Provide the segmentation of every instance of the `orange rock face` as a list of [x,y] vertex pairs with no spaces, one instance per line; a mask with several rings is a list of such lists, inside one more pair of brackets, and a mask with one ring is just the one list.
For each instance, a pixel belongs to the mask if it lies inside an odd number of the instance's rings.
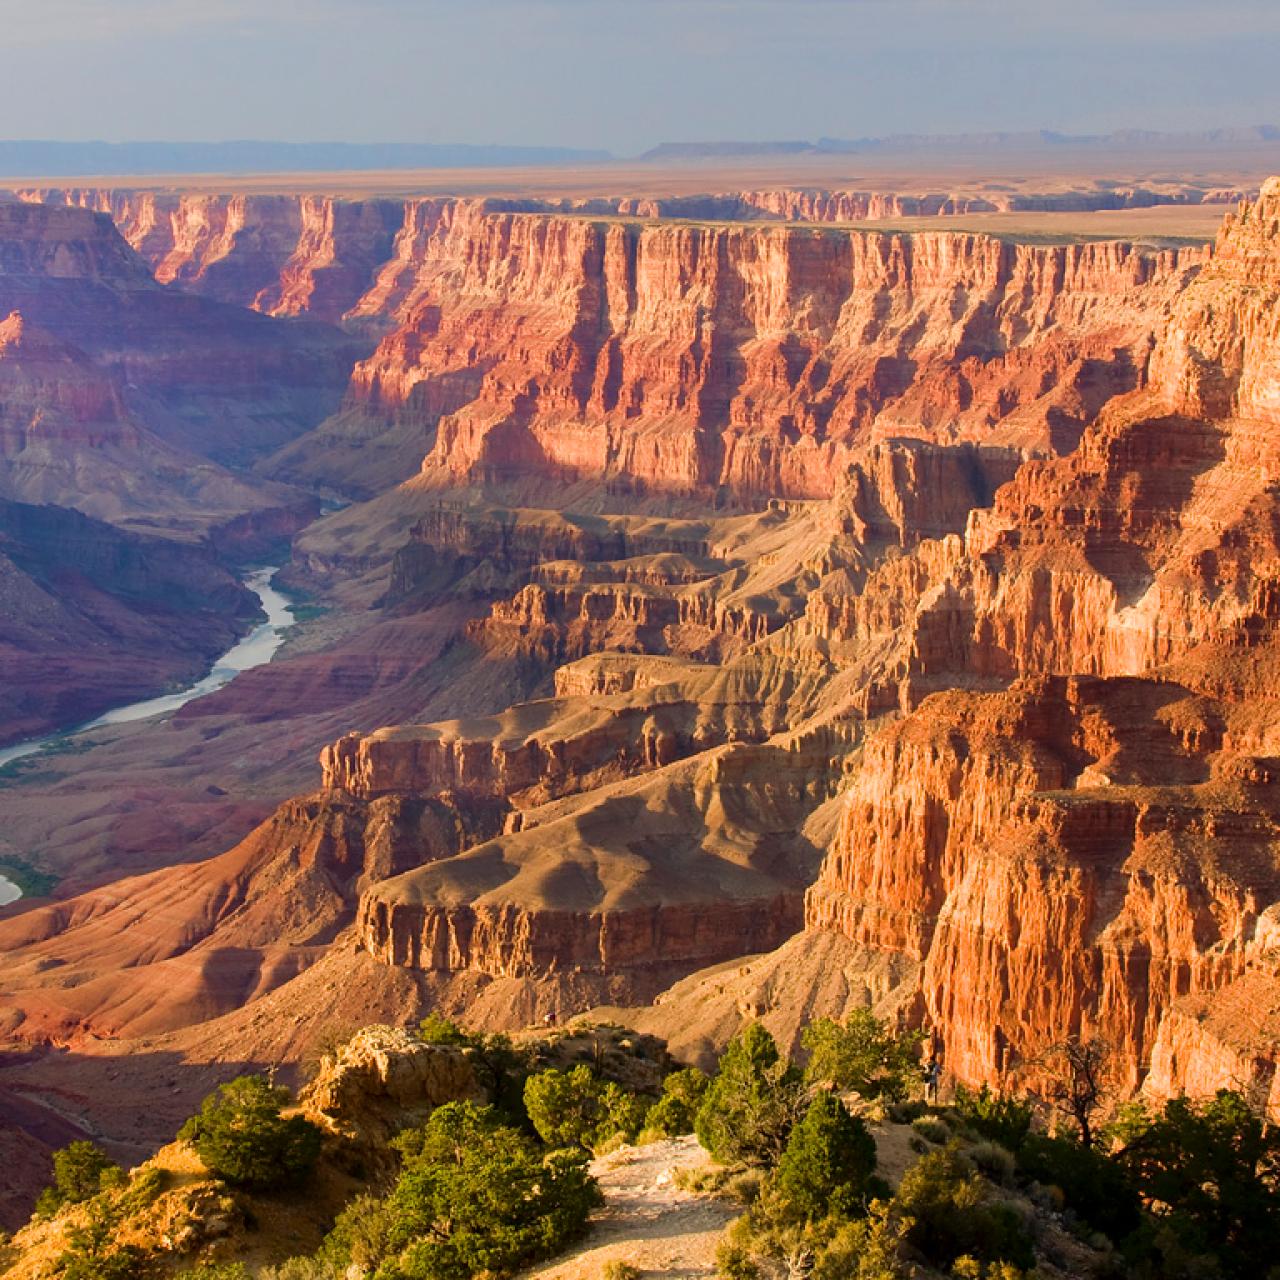
[[949,1068],[968,1080],[1008,1079],[1069,1034],[1099,1034],[1116,1048],[1120,1075],[1129,1089],[1140,1085],[1172,1011],[1185,996],[1205,998],[1273,959],[1259,929],[1280,888],[1275,766],[1223,752],[1225,708],[1168,682],[1070,678],[984,696],[936,695],[912,716],[872,739],[842,818],[840,832],[807,903],[808,927],[838,930],[868,949],[901,954],[919,964],[917,1016],[940,1032]]
[[[1273,1024],[1280,961],[1273,930],[1279,860],[1275,715],[1277,556],[1270,415],[1280,367],[1274,360],[1274,289],[1280,277],[1280,189],[1272,183],[1259,203],[1228,219],[1212,263],[1179,299],[1153,357],[1154,388],[1111,405],[1071,457],[1025,465],[988,511],[974,513],[965,538],[918,568],[926,590],[901,667],[908,717],[870,739],[835,842],[807,904],[808,925],[914,961],[915,1016],[938,1029],[952,1070],[971,1081],[1030,1071],[1039,1051],[1070,1034],[1100,1034],[1115,1047],[1126,1083],[1166,1093],[1238,1081],[1269,1097],[1278,1053]],[[924,695],[966,679],[1015,684],[1008,693]],[[1261,1003],[1249,1019],[1232,1017],[1248,991]]]
[[67,205],[109,214],[126,240],[151,267],[160,283],[279,316],[308,315],[333,322],[353,307],[366,288],[375,267],[387,259],[401,215],[400,201],[344,202],[317,196],[199,195],[84,188],[64,190],[44,189],[22,192],[23,199],[54,205]]
[[[956,233],[895,234],[766,225],[769,218],[827,221],[964,211],[983,201],[849,192],[760,191],[720,197],[564,202],[433,199],[345,202],[317,197],[187,195],[77,190],[26,193],[109,211],[162,282],[278,315],[313,315],[384,335],[376,352],[356,369],[343,411],[307,448],[332,460],[301,456],[284,459],[282,475],[309,474],[366,494],[414,473],[427,454],[426,473],[444,485],[524,475],[597,479],[643,491],[708,492],[722,487],[745,496],[830,497],[860,445],[886,435],[1005,443],[1040,451],[1069,449],[1108,398],[1145,384],[1151,338],[1161,307],[1202,255],[1196,250],[1153,252],[1115,243],[1039,247]],[[1093,193],[1094,204],[1145,203],[1140,194]],[[592,221],[601,212],[660,221]],[[1188,190],[1159,197],[1192,200],[1204,194]],[[698,225],[662,223],[675,217],[711,220]]]
[[705,491],[722,486],[741,494],[829,497],[860,444],[889,434],[1003,443],[1041,450],[1068,448],[1106,399],[1143,384],[1153,314],[1164,291],[1175,287],[1196,255],[1145,254],[1118,244],[1041,249],[959,234],[894,235],[785,228],[600,224],[581,219],[490,214],[474,206],[454,206],[426,238],[395,329],[353,376],[351,410],[439,425],[424,473],[452,483],[531,472],[558,477],[596,477],[654,490]]

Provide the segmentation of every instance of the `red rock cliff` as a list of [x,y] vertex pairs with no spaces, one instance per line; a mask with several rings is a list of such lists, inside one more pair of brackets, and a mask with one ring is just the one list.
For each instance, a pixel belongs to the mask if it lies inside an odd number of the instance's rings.
[[349,404],[367,415],[439,425],[425,474],[452,481],[523,473],[620,478],[653,488],[695,491],[725,486],[743,493],[828,497],[859,443],[892,433],[1066,450],[1106,399],[1144,384],[1152,329],[1161,299],[1183,279],[1195,255],[1149,254],[1118,244],[1037,248],[961,234],[890,235],[766,227],[640,225],[489,212],[460,204],[432,218],[413,259],[414,283],[405,289],[403,269],[388,294],[403,295],[401,324],[355,372]]
[[[1145,384],[1150,343],[1162,307],[1199,258],[1198,251],[1156,253],[1121,244],[1039,247],[956,233],[888,234],[734,221],[758,215],[824,220],[892,214],[904,201],[856,193],[764,192],[665,201],[582,201],[560,214],[549,202],[439,199],[345,202],[320,197],[179,195],[85,190],[27,193],[108,210],[164,282],[280,315],[310,314],[386,334],[380,348],[355,371],[343,414],[313,442],[313,452],[333,454],[330,479],[371,491],[411,474],[429,451],[427,474],[442,484],[525,475],[582,476],[653,489],[703,492],[722,486],[746,495],[830,496],[859,443],[889,434],[1006,443],[1041,451],[1067,451],[1107,399]],[[593,222],[592,215],[616,210],[652,220]],[[700,225],[663,223],[666,213],[720,219]],[[292,460],[287,474],[324,468],[324,462]],[[949,201],[927,198],[919,206],[940,213]]]

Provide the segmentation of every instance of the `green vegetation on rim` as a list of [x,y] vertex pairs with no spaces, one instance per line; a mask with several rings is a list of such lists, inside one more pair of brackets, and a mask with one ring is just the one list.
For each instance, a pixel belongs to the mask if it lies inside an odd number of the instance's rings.
[[59,883],[58,878],[43,871],[25,859],[10,857],[0,857],[0,875],[16,885],[25,898],[37,898],[49,896]]

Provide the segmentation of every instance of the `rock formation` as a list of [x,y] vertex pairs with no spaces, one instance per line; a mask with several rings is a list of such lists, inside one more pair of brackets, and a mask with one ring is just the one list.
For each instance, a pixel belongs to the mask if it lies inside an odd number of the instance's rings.
[[240,478],[213,462],[161,438],[145,424],[145,410],[129,405],[121,382],[94,364],[83,352],[34,325],[16,311],[0,322],[0,496],[27,503],[64,505],[120,526],[192,540],[205,535],[236,537],[235,524],[275,521],[287,535],[309,507],[303,496],[284,487]]
[[402,1130],[423,1123],[433,1109],[448,1102],[485,1096],[469,1054],[459,1047],[425,1044],[400,1028],[370,1026],[336,1048],[323,1059],[317,1072],[298,1099],[303,1112],[327,1131],[348,1140],[367,1160],[371,1155],[386,1158],[390,1139]]
[[0,204],[0,314],[20,313],[25,322],[78,349],[119,386],[125,407],[170,445],[226,463],[257,457],[319,422],[334,407],[360,344],[324,324],[287,324],[232,306],[161,288],[143,258],[130,247],[106,215],[82,209],[10,202]]
[[[26,192],[25,196],[107,210],[164,283],[282,316],[312,315],[383,336],[377,351],[357,368],[341,413],[274,460],[274,474],[369,495],[413,474],[428,453],[427,472],[448,484],[533,473],[558,479],[599,478],[640,491],[730,491],[746,496],[830,497],[859,444],[889,435],[1000,441],[1032,449],[1068,449],[1107,398],[1144,384],[1151,335],[1163,301],[1200,257],[1197,249],[1160,252],[1112,243],[1040,247],[951,232],[907,236],[835,229],[841,221],[1019,206],[1019,201],[780,190],[697,197],[562,201],[434,198],[343,202],[320,197],[179,195],[87,190]],[[1125,207],[1163,200],[1200,201],[1209,193],[1189,188],[1168,192],[1107,191],[1021,198],[1028,207]],[[777,220],[834,226],[769,226]]]
[[862,443],[891,435],[1001,443],[1038,451],[1069,449],[1106,399],[1144,384],[1153,318],[1197,255],[1147,254],[1119,244],[1038,248],[961,234],[896,235],[785,228],[608,223],[455,208],[436,220],[409,268],[387,267],[400,273],[399,325],[355,371],[346,413],[356,434],[371,417],[417,427],[416,448],[435,438],[423,474],[444,483],[491,481],[531,472],[563,480],[588,477],[644,490],[828,497]]
[[[1277,382],[1275,304],[1280,276],[1280,183],[1271,182],[1258,202],[1227,218],[1212,261],[1178,300],[1152,359],[1152,388],[1111,405],[1069,458],[1026,465],[935,568],[903,669],[914,686],[902,699],[913,713],[870,738],[834,844],[807,902],[808,928],[841,933],[859,948],[904,959],[918,1018],[937,1029],[951,1070],[969,1080],[1034,1073],[1038,1053],[1070,1035],[1099,1035],[1113,1045],[1126,1085],[1168,1092],[1238,1082],[1275,1108],[1277,953],[1271,920],[1276,909],[1278,853],[1274,713],[1276,547],[1271,426]],[[925,693],[966,676],[1013,687],[997,694]]]
[[[771,225],[690,226],[496,210],[473,201],[421,201],[347,319],[386,334],[356,370],[344,412],[295,448],[337,441],[323,466],[342,470],[367,445],[375,460],[352,484],[374,489],[416,450],[428,460],[411,482],[329,517],[300,539],[294,572],[380,609],[378,638],[432,636],[433,712],[338,737],[322,752],[322,784],[219,857],[98,888],[0,922],[5,998],[22,1039],[85,1046],[92,1036],[158,1037],[181,1053],[288,1052],[340,1005],[408,1018],[432,1006],[498,1027],[602,1003],[656,1005],[628,1013],[695,1053],[748,1017],[765,1016],[791,1036],[803,1017],[864,1002],[936,1033],[955,1078],[1035,1084],[1040,1052],[1072,1034],[1106,1037],[1125,1090],[1200,1089],[1229,1070],[1276,1106],[1280,776],[1275,710],[1280,554],[1275,495],[1280,281],[1280,183],[1226,219],[1213,253],[1151,253],[1119,244],[1037,247],[960,234],[897,235]],[[330,696],[281,672],[274,687]]]

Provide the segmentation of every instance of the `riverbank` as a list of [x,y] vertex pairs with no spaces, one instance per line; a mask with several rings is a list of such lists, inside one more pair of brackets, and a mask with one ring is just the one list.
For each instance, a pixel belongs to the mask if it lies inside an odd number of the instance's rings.
[[[266,618],[215,662],[210,671],[199,681],[182,690],[118,707],[78,727],[32,739],[0,749],[0,770],[43,754],[76,749],[74,740],[80,735],[101,728],[144,720],[172,713],[188,703],[222,688],[242,672],[271,661],[295,621],[290,600],[271,583],[280,566],[273,565],[251,570],[243,576],[244,585],[257,596]],[[23,891],[13,878],[0,873],[0,907],[8,905],[23,896]]]

